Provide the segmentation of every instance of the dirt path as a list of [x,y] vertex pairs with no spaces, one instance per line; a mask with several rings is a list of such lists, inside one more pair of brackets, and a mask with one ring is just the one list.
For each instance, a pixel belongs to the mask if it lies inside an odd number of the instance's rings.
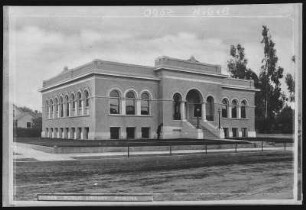
[[245,153],[199,154],[180,156],[134,157],[126,158],[51,162],[15,162],[16,200],[35,200],[38,193],[153,193],[155,201],[178,201],[240,199],[277,199],[292,198],[293,193],[292,189],[293,179],[292,152],[286,151],[269,151],[265,152]]

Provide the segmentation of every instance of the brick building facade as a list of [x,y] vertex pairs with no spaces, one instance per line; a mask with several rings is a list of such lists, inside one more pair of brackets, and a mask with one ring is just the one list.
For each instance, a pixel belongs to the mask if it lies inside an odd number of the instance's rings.
[[201,63],[194,59],[182,60],[163,56],[156,59],[153,67],[99,60],[95,60],[79,67],[72,69],[65,68],[60,74],[44,82],[41,90],[43,106],[43,124],[42,137],[97,140],[101,139],[156,138],[156,131],[159,124],[163,123],[161,138],[219,138],[249,136],[255,136],[255,111],[254,102],[256,89],[252,80],[233,79],[221,73],[221,66]]

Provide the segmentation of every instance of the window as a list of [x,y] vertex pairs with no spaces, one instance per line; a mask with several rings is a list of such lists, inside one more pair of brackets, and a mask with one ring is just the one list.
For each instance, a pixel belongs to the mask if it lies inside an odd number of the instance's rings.
[[55,102],[55,114],[54,118],[57,118],[58,116],[58,111],[59,107],[58,100],[56,97]]
[[149,136],[150,132],[150,127],[142,127],[141,130],[142,134],[142,138],[149,138],[150,134]]
[[233,137],[237,137],[238,135],[238,129],[236,128],[232,128]]
[[64,106],[63,99],[64,98],[60,97],[60,117],[64,117]]
[[229,104],[227,99],[223,99],[222,102],[222,116],[223,118],[227,118],[228,116],[228,106]]
[[242,131],[242,137],[247,137],[247,128],[243,128],[241,129]]
[[75,98],[74,94],[71,94],[71,107],[72,107],[71,111],[70,115],[71,113],[71,116],[74,116],[75,114]]
[[148,93],[142,93],[141,98],[141,115],[149,115],[150,103],[150,98]]
[[207,98],[206,109],[206,119],[209,121],[214,121],[214,100],[212,96],[210,96]]
[[173,120],[181,120],[180,108],[180,104],[182,100],[181,97],[182,96],[178,93],[176,93],[175,95],[174,93],[173,100]]
[[89,127],[85,127],[84,132],[85,132],[84,135],[84,139],[88,139],[89,129]]
[[135,127],[127,127],[126,130],[127,135],[127,139],[134,139],[135,137]]
[[113,90],[112,92],[111,90],[110,96],[110,100],[109,98],[110,104],[110,114],[119,114],[120,112],[120,95],[118,91],[117,90]]
[[54,135],[54,138],[58,138],[58,128],[55,128],[54,133],[55,131]]
[[82,128],[80,127],[78,128],[77,129],[77,139],[81,139],[82,137]]
[[60,138],[63,138],[64,130],[64,128],[60,128],[60,133],[59,134]]
[[126,95],[126,114],[129,115],[135,115],[135,100],[136,102],[135,94],[131,91],[129,91]]
[[66,115],[68,118],[69,114],[69,100],[68,96],[65,96],[66,108]]
[[120,129],[120,127],[110,127],[110,138],[113,139],[119,139]]
[[246,101],[242,101],[241,104],[241,118],[246,118]]
[[223,128],[224,132],[224,137],[227,138],[229,137],[229,132],[228,128]]
[[77,97],[78,111],[78,115],[81,115],[82,113],[82,97],[80,92],[77,93]]
[[[47,105],[45,105],[45,109],[46,113],[45,111],[46,115],[46,118],[49,118],[49,105],[47,100],[45,104]],[[15,111],[14,109],[13,111]]]
[[27,122],[27,128],[31,128],[31,122]]
[[66,129],[65,136],[64,138],[68,139],[69,128],[64,128]]
[[232,118],[237,118],[237,102],[238,101],[234,100],[232,102]]
[[85,99],[84,97],[85,101],[85,113],[83,113],[88,115],[89,113],[89,94],[87,90],[85,90],[84,95]]
[[54,100],[50,99],[50,118],[53,118],[54,106],[53,108],[54,104],[53,106],[53,101]]
[[71,139],[75,139],[76,135],[75,132],[75,128],[71,128]]

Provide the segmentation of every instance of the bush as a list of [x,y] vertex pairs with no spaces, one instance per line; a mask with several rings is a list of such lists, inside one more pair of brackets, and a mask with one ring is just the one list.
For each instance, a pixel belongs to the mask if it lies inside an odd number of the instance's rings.
[[15,136],[20,137],[40,137],[41,135],[41,129],[39,128],[17,128],[13,130],[15,131],[14,132]]

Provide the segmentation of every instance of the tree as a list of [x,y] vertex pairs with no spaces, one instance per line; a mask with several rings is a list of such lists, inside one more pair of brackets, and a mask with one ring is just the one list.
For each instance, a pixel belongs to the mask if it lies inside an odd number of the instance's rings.
[[230,46],[230,54],[231,58],[230,59],[227,63],[228,63],[228,69],[230,73],[230,76],[234,78],[245,79],[251,80],[250,79],[254,80],[254,84],[256,88],[258,84],[258,77],[255,72],[248,68],[247,67],[248,60],[245,58],[245,54],[244,50],[246,49],[239,44],[238,43],[236,47],[233,45]]
[[264,128],[268,128],[271,123],[267,123],[269,121],[273,121],[275,117],[283,107],[284,103],[284,96],[281,91],[280,84],[281,86],[280,80],[283,76],[284,68],[277,66],[278,58],[276,55],[275,43],[272,40],[271,35],[267,26],[263,26],[262,34],[263,40],[260,42],[264,44],[264,57],[262,61],[261,71],[259,75],[259,87],[261,90],[258,96],[258,102],[257,113],[260,117],[264,117],[266,124]]
[[285,81],[288,87],[289,95],[289,99],[291,102],[295,100],[294,94],[295,92],[295,82],[292,75],[289,73],[288,72],[285,78]]
[[276,123],[276,128],[279,132],[284,133],[293,133],[294,127],[294,110],[289,106],[285,106],[278,115],[277,114],[275,125]]

